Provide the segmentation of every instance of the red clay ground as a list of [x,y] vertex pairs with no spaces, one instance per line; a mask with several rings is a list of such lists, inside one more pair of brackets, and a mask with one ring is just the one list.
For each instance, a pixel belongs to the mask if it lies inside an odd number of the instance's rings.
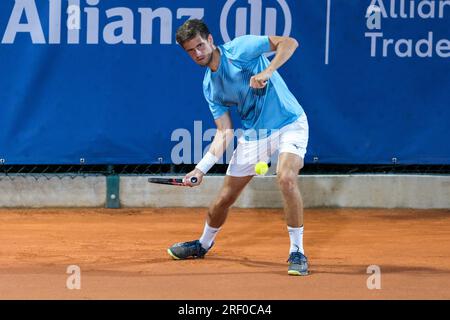
[[[174,261],[166,254],[166,248],[175,242],[197,239],[203,229],[205,209],[173,209],[48,209],[30,210],[0,209],[0,299],[7,299],[290,299],[450,299],[450,210],[396,210],[312,209],[306,210],[304,243],[311,267],[311,275],[304,277],[287,276],[287,260],[289,239],[281,210],[255,210],[233,209],[227,222],[218,236],[214,249],[203,260]],[[78,265],[81,269],[81,290],[70,290],[66,288],[68,265]],[[369,276],[366,269],[369,265],[378,265],[381,269],[381,290],[368,290],[366,283]]]

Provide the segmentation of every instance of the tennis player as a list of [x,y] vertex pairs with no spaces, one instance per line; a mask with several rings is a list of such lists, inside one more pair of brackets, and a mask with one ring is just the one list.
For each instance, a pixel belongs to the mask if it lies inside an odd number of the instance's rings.
[[[187,180],[194,175],[198,180],[197,185],[202,182],[202,178],[222,156],[228,145],[234,138],[233,127],[229,111],[230,107],[237,107],[244,133],[238,140],[238,144],[230,161],[221,191],[210,206],[207,215],[203,233],[198,240],[178,243],[169,248],[168,252],[174,259],[203,258],[213,245],[216,236],[226,220],[229,209],[255,174],[254,165],[260,161],[268,162],[274,151],[278,151],[277,178],[284,202],[284,209],[290,241],[288,268],[288,275],[308,275],[308,261],[303,249],[303,202],[297,183],[297,177],[303,165],[308,141],[308,123],[306,114],[277,71],[292,55],[298,46],[298,41],[289,37],[244,35],[222,45],[216,46],[207,26],[202,20],[192,19],[184,23],[177,31],[176,40],[197,64],[206,68],[203,84],[203,92],[215,121],[217,132],[208,151],[192,172],[188,173],[185,178],[185,185],[194,186]],[[275,52],[274,58],[270,61],[266,58],[265,53]]]

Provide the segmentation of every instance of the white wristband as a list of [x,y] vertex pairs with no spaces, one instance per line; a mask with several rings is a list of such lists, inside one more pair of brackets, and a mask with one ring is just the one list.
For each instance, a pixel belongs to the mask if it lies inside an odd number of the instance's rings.
[[205,174],[210,170],[219,159],[216,156],[209,152],[207,152],[200,162],[195,167]]

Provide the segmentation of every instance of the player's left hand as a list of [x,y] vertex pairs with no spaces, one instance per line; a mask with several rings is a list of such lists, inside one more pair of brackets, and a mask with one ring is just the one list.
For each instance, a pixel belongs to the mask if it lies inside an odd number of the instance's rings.
[[262,71],[262,72],[251,77],[250,82],[250,87],[255,89],[259,89],[264,88],[267,84],[268,81],[272,74],[273,73],[266,69],[267,70]]

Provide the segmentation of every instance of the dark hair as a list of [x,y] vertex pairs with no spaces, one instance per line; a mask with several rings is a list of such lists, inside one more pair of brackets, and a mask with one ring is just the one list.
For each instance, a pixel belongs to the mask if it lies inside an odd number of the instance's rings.
[[196,19],[192,19],[187,21],[180,27],[178,29],[176,33],[176,40],[181,46],[183,43],[192,39],[199,35],[204,39],[207,39],[210,34],[210,32],[206,24],[202,20]]

